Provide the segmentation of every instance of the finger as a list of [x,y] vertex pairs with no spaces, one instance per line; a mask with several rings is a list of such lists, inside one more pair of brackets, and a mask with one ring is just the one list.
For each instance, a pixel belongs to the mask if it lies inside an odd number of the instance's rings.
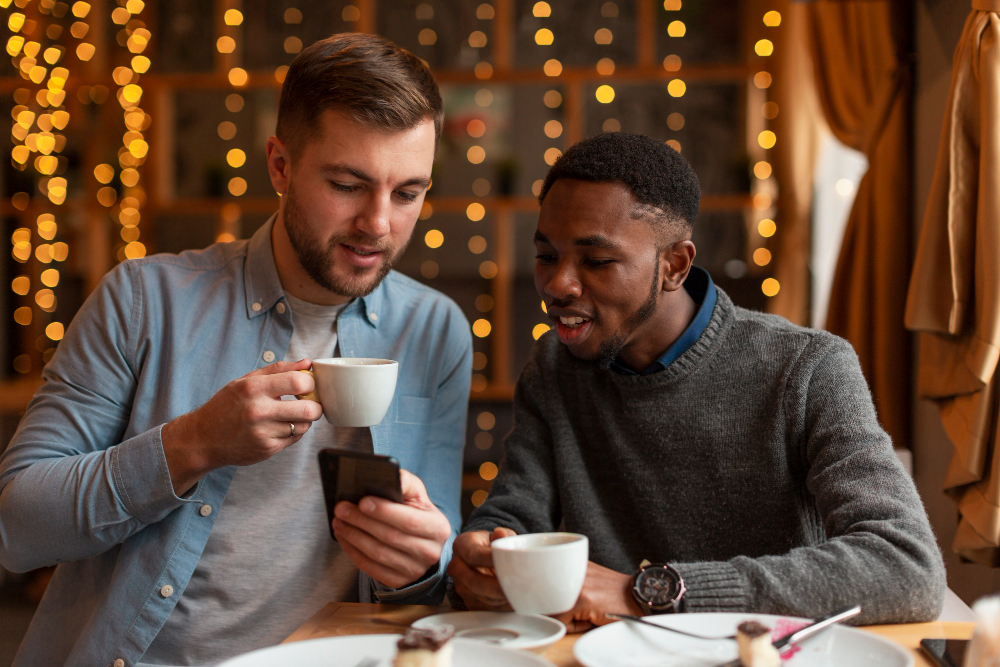
[[294,370],[284,372],[268,374],[246,379],[254,383],[256,388],[262,393],[274,398],[303,394],[307,394],[315,390],[315,381],[312,375]]
[[474,605],[491,609],[509,608],[509,605],[497,579],[480,573],[459,558],[453,558],[447,571],[455,583],[456,590],[470,608]]
[[335,515],[345,522],[363,531],[377,540],[395,549],[428,563],[437,560],[450,532],[446,519],[441,516],[445,526],[436,529],[428,528],[424,524],[437,517],[428,517],[426,512],[387,501],[381,498],[365,497],[360,502],[361,507],[381,500],[380,505],[396,505],[406,511],[402,520],[394,512],[390,517],[391,521],[382,521],[379,514],[367,512],[347,502],[338,503],[335,509]]
[[373,560],[352,544],[347,537],[337,531],[337,538],[342,549],[359,569],[380,582],[392,588],[404,588],[411,580],[403,574]]
[[461,557],[472,567],[493,569],[492,549],[489,543],[487,534],[483,531],[481,539],[470,540],[463,543]]
[[451,525],[445,516],[432,503],[428,508],[416,507],[373,496],[366,496],[359,501],[358,511],[363,515],[354,522],[367,530],[362,517],[373,519],[381,524],[389,526],[406,535],[410,535],[443,543],[451,533]]
[[243,376],[244,378],[249,377],[261,376],[300,370],[305,370],[311,368],[312,362],[308,359],[304,359],[294,362],[280,361],[257,369]]
[[430,563],[420,562],[408,554],[400,551],[387,544],[376,539],[364,531],[338,518],[334,518],[333,525],[338,541],[348,543],[372,563],[387,571],[395,572],[397,576],[403,576],[407,582],[413,581],[423,574],[429,567]]
[[510,528],[504,527],[495,527],[490,537],[491,542],[495,540],[510,536],[515,536],[516,532]]

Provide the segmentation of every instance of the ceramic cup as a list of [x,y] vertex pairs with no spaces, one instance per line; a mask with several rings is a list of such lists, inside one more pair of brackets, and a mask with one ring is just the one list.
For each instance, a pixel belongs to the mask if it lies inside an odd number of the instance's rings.
[[339,427],[363,427],[376,425],[383,419],[392,401],[398,374],[398,361],[369,358],[329,358],[312,360],[312,370],[299,371],[315,376],[315,392],[297,397],[319,401],[323,407],[324,415],[329,423]]
[[579,534],[554,532],[517,535],[498,539],[491,543],[494,568],[504,594],[516,612],[528,614],[558,614],[569,610],[575,605],[586,576],[589,553],[588,537]]

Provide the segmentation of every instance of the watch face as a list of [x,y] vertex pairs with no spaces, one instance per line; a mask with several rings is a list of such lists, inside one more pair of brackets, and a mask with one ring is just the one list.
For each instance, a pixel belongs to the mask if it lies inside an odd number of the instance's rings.
[[651,566],[642,571],[636,579],[635,586],[640,597],[655,606],[670,604],[676,597],[679,590],[679,583],[673,573],[661,567]]

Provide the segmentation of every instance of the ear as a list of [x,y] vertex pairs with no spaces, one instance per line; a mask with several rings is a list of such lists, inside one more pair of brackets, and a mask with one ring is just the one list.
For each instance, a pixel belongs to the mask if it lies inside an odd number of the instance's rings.
[[271,136],[266,143],[266,157],[269,176],[273,187],[281,195],[287,194],[291,165],[291,157],[290,152],[285,144],[275,136]]
[[669,245],[660,252],[660,267],[661,285],[663,291],[672,292],[681,288],[689,273],[696,254],[696,248],[691,240],[682,240]]

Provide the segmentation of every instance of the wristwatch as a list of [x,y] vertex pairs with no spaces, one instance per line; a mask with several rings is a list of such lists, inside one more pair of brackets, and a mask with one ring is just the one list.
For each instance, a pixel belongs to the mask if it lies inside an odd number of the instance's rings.
[[644,560],[633,576],[632,595],[644,614],[680,613],[683,597],[687,589],[680,574],[674,567],[664,563],[652,563]]

